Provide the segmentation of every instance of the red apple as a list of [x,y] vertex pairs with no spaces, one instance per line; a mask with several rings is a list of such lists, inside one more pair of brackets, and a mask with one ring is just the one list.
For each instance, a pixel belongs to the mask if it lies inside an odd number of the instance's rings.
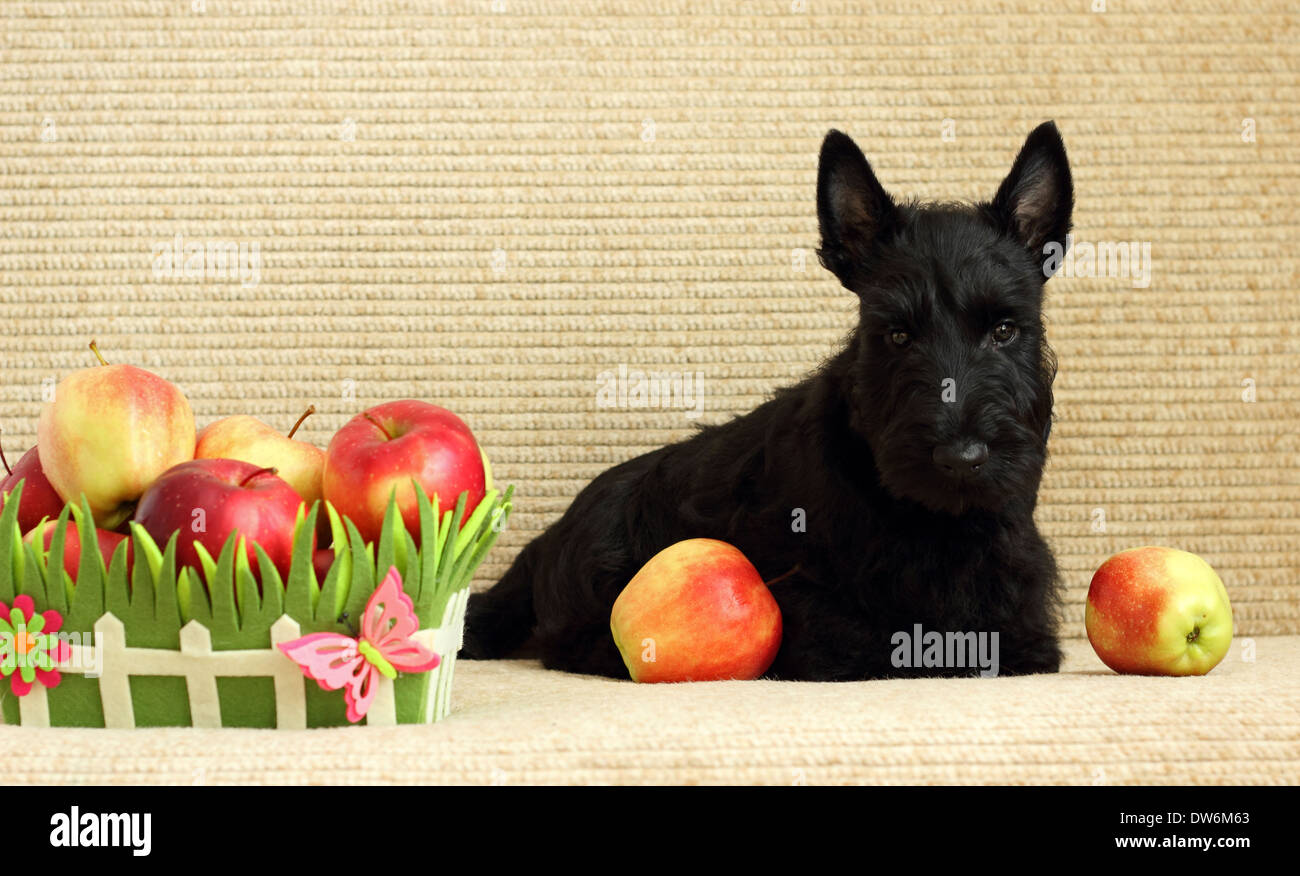
[[176,463],[192,459],[195,445],[195,422],[189,402],[175,385],[137,366],[104,364],[71,373],[56,386],[54,400],[43,405],[38,424],[38,441],[42,466],[52,486],[65,501],[78,502],[84,493],[98,527],[114,530],[130,518],[133,506],[153,480]]
[[[75,581],[79,572],[81,554],[80,531],[74,522],[70,522],[65,531],[63,558],[63,566],[68,575]],[[127,540],[126,556],[127,570],[131,569],[133,559],[132,555],[133,547],[125,535],[97,528],[95,532],[99,550],[106,567],[111,565],[113,555],[122,541]],[[52,520],[42,530],[42,544],[46,554],[51,550],[55,527]],[[31,544],[37,531],[27,533],[24,540]]]
[[335,555],[333,550],[328,548],[319,548],[313,552],[313,568],[315,572],[318,583],[323,583],[327,575],[335,560]]
[[414,538],[419,539],[418,505],[412,479],[437,501],[436,512],[454,508],[462,492],[468,492],[466,516],[470,514],[486,494],[484,458],[469,428],[458,416],[443,408],[417,400],[405,400],[378,405],[354,417],[335,434],[327,449],[323,482],[323,496],[342,514],[350,518],[366,541],[378,541],[387,504],[394,492],[405,526]]
[[[0,458],[8,475],[0,484],[0,493],[8,494],[22,481],[23,489],[17,516],[19,531],[25,534],[31,531],[44,518],[54,519],[60,515],[65,504],[44,474],[40,461],[37,446],[33,446],[22,456],[11,471],[0,449]],[[0,499],[0,508],[3,508],[3,499]]]
[[174,532],[180,531],[177,547],[177,565],[201,568],[194,544],[199,542],[216,559],[229,536],[236,531],[245,536],[245,548],[251,569],[257,577],[259,566],[253,542],[261,546],[283,577],[287,577],[292,559],[295,522],[301,499],[291,486],[269,469],[238,460],[206,459],[182,463],[167,470],[153,482],[140,499],[134,518],[162,548]]
[[768,669],[778,652],[783,635],[780,608],[759,573],[739,549],[722,541],[698,538],[678,542],[655,555],[634,576],[616,600],[611,613],[611,632],[634,682],[668,682],[758,678]]
[[1233,631],[1233,617],[1226,589],[1211,566],[1195,554],[1167,547],[1149,546],[1119,552],[1102,564],[1092,578],[1085,608],[1085,630],[1094,649],[1105,665],[1120,673],[1155,675],[1204,675],[1222,660],[1229,648]]

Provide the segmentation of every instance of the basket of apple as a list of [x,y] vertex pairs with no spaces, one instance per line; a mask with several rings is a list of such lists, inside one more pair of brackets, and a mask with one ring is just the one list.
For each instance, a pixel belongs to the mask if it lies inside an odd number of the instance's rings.
[[381,404],[356,414],[323,449],[293,437],[306,414],[285,435],[246,414],[224,417],[197,431],[191,406],[179,387],[137,366],[105,363],[64,377],[40,412],[36,445],[5,471],[0,508],[0,721],[31,726],[237,726],[295,728],[356,724],[429,723],[446,715],[470,582],[510,515],[512,489],[495,490],[489,460],[464,421],[444,408],[416,399]]

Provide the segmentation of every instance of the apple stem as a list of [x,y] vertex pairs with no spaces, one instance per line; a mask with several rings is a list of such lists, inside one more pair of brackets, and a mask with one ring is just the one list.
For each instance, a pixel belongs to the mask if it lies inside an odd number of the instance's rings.
[[308,417],[316,412],[314,404],[308,407],[295,423],[288,433],[287,437],[292,439],[298,429],[305,420]]
[[241,481],[239,485],[241,488],[246,486],[248,482],[262,474],[269,473],[274,475],[278,473],[278,469],[274,467],[266,467],[253,472]]
[[384,436],[386,440],[392,440],[391,436],[381,423],[368,412],[364,412],[363,416],[378,428]]
[[97,358],[102,366],[107,366],[108,364],[98,349],[96,340],[92,340],[89,345],[90,348]]
[[3,463],[4,468],[7,474],[8,475],[12,475],[12,471],[9,466],[5,457],[3,451],[2,443],[0,443],[0,463]]
[[801,564],[796,564],[794,567],[785,573],[769,581],[765,582],[765,586],[770,587],[774,584],[786,579],[793,575],[797,572],[801,570]]

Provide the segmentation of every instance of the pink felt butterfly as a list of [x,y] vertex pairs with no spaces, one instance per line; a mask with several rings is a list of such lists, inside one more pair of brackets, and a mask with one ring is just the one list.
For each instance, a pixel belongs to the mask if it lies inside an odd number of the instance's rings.
[[394,679],[399,671],[408,673],[427,672],[440,664],[440,657],[411,638],[420,626],[412,602],[401,588],[401,577],[393,567],[369,599],[361,624],[361,636],[357,638],[330,632],[314,633],[277,646],[303,669],[304,675],[317,681],[323,690],[344,688],[348,721],[355,723],[365,716],[374,698],[379,676]]

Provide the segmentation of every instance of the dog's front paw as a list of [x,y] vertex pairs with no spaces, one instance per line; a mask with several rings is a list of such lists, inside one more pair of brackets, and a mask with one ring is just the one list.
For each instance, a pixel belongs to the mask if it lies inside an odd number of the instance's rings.
[[998,674],[1009,676],[1059,672],[1062,657],[1058,642],[1054,638],[1038,640],[1028,643],[1018,643],[1012,648],[1008,648],[1001,658]]

